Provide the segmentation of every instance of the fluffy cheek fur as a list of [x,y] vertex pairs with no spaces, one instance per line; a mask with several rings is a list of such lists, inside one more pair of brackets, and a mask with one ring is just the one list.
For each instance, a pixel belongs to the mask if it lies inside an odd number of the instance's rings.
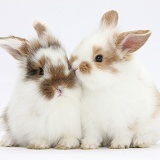
[[[77,70],[76,69],[76,74],[77,78],[83,87],[94,90],[99,89],[97,90],[102,89],[105,87],[111,86],[111,85],[117,81],[117,76],[121,75],[121,70],[120,66],[124,64],[125,66],[125,62],[121,62],[121,61],[114,62],[114,60],[113,60],[109,62],[108,61],[100,63],[96,62],[88,63],[87,62],[81,62]],[[85,63],[88,64],[84,66]],[[75,63],[77,63],[76,60]]]
[[[109,84],[113,81],[113,79],[119,72],[115,64],[120,62],[122,61],[114,48],[110,46],[107,51],[104,49],[105,47],[93,45],[94,46],[91,46],[90,54],[87,57],[85,61],[80,60],[80,58],[74,58],[77,56],[72,56],[70,60],[73,67],[74,68],[78,68],[78,70],[76,70],[76,74],[78,78],[82,84],[83,85],[88,88],[100,88],[107,85],[106,84],[110,85]],[[98,55],[102,56],[102,61],[97,61],[96,59]],[[90,47],[89,45],[88,49]],[[89,53],[89,52],[90,51],[86,52]],[[77,66],[79,67],[74,67]]]
[[93,70],[92,69],[91,73],[86,74],[82,72],[79,70],[76,71],[76,74],[77,78],[83,87],[94,90],[102,88],[103,90],[104,86],[108,86],[112,85],[113,82],[114,84],[115,74],[109,71],[105,71],[100,69],[95,66],[92,66]]
[[52,99],[54,97],[56,90],[56,86],[49,84],[51,83],[47,81],[49,80],[44,80],[40,85],[40,89],[39,89],[42,96],[43,96],[48,99]]

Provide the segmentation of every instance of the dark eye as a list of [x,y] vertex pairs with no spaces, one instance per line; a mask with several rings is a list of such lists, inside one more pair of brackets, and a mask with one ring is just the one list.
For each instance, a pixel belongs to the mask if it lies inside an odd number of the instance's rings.
[[37,69],[32,69],[27,72],[27,76],[30,77],[31,76],[44,75],[44,72],[42,68],[40,67]]
[[44,72],[42,68],[40,67],[38,68],[39,72],[38,71],[39,75],[44,75]]
[[103,56],[102,55],[98,55],[95,57],[95,61],[98,62],[102,62],[103,60]]
[[32,76],[36,75],[37,71],[38,70],[29,70],[27,74],[27,75]]

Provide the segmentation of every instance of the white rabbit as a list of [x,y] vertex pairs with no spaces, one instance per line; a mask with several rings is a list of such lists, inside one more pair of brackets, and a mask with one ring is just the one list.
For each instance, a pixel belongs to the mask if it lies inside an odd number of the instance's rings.
[[110,146],[110,148],[115,148],[142,147],[149,147],[160,139],[160,94],[150,78],[143,68],[137,63],[133,56],[135,51],[145,44],[151,33],[149,30],[139,30],[120,33],[117,28],[118,14],[116,11],[109,11],[103,15],[100,25],[94,34],[84,39],[71,56],[70,60],[72,67],[75,71],[78,79],[83,88],[81,109],[82,111],[82,125],[84,134],[83,136],[81,148],[86,149],[92,149],[97,148],[102,145]]
[[81,130],[80,111],[79,107],[80,101],[81,89],[75,80],[75,73],[70,70],[69,63],[64,49],[58,40],[53,36],[45,22],[37,20],[33,24],[39,38],[31,41],[21,38],[12,36],[3,38],[0,38],[0,46],[7,50],[19,63],[19,74],[18,81],[8,106],[3,116],[6,130],[6,134],[1,142],[1,146],[20,146],[35,149],[46,149],[51,147],[55,147],[58,149],[70,149],[79,147],[79,141],[81,137]]

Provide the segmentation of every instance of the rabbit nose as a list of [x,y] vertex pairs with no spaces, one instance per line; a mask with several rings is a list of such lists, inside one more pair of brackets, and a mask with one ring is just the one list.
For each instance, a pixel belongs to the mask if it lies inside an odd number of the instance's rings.
[[57,89],[59,92],[62,92],[63,88],[64,87],[58,86]]
[[89,62],[85,61],[81,63],[79,67],[80,72],[85,73],[90,73],[92,69],[92,68]]
[[58,97],[60,97],[61,96],[63,92],[62,93],[63,87],[60,86],[55,89],[58,91]]

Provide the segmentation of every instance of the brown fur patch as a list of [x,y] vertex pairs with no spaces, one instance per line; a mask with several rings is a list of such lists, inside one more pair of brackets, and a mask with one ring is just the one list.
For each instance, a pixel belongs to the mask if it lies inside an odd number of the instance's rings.
[[[38,40],[33,40],[29,42],[27,47],[29,48],[25,49],[30,53],[28,53],[29,55],[33,54],[41,48],[46,48],[43,46],[42,46]],[[61,47],[62,48],[58,40],[54,39],[53,38],[48,36],[47,40],[46,41],[48,42],[48,46],[47,47],[52,47],[54,49],[60,48]]]
[[28,41],[24,41],[23,45],[19,48],[20,53],[24,53],[26,56],[31,55],[32,55],[36,52],[41,48],[42,48],[44,47],[40,45],[39,41],[35,39],[35,40]]
[[38,40],[33,40],[29,42],[28,49],[29,55],[33,54],[39,50],[41,47],[42,49],[42,47],[39,42]]
[[27,57],[28,55],[28,46],[26,42],[24,42],[24,43],[19,49],[20,53],[24,55],[23,56]]
[[89,62],[88,62],[85,61],[81,63],[79,67],[80,72],[87,74],[90,73],[92,68]]
[[[35,53],[41,48],[43,48],[43,45],[42,47],[39,41],[35,39],[35,40],[30,41],[26,46],[23,46],[21,47],[29,53],[26,54],[30,55],[34,55],[34,53]],[[53,39],[48,37],[48,42],[50,47],[51,45],[53,48],[54,49],[58,49],[56,48],[61,47],[58,41],[54,40]]]
[[[47,71],[46,71],[49,76],[50,74],[50,77],[43,80],[40,85],[40,93],[45,97],[48,99],[50,99],[54,97],[55,92],[60,85],[63,88],[72,88],[75,84],[75,74],[72,70],[67,76],[65,73],[65,67],[62,65],[58,66],[53,66],[51,60],[46,57],[42,57],[38,62],[34,62],[30,59],[28,59],[27,66],[27,73],[26,78],[29,79],[33,80],[37,80],[41,77],[43,77],[43,75],[40,75],[39,72],[40,72],[39,68],[40,68],[44,69],[46,65],[47,67]],[[45,69],[44,72],[44,77],[46,73],[45,74]]]
[[[93,46],[93,53],[92,58],[94,62],[94,63],[99,69],[103,70],[107,70],[107,69],[111,71],[112,72],[116,72],[114,73],[118,72],[118,69],[114,68],[112,65],[113,62],[118,62],[122,61],[114,48],[112,48],[108,51],[103,50],[102,48],[97,46]],[[103,60],[102,62],[98,62],[94,61],[96,56],[98,55],[102,55],[103,56]]]
[[[70,72],[69,75],[65,75],[64,70],[65,69],[63,65],[57,67],[51,66],[50,65],[49,73],[51,76],[50,78],[46,79],[41,83],[40,87],[40,91],[44,97],[45,96],[48,99],[50,99],[54,97],[55,92],[59,86],[63,87],[64,89],[66,88],[70,88],[74,87],[75,83],[75,74],[74,72]],[[62,91],[63,93],[63,90]]]
[[1,39],[7,40],[8,39],[16,39],[22,42],[21,44],[22,44],[19,48],[15,49],[14,49],[8,45],[9,46],[5,45],[1,47],[4,47],[15,59],[20,60],[22,60],[21,57],[27,57],[34,54],[37,50],[41,48],[52,47],[54,49],[62,48],[63,49],[58,40],[57,40],[50,36],[47,36],[46,42],[49,44],[46,46],[42,46],[44,45],[40,44],[39,40],[33,40],[29,41],[23,38],[18,37],[14,36],[8,36],[10,37],[6,37],[0,38]]
[[105,23],[107,25],[112,25],[116,26],[118,21],[118,13],[116,11],[112,10],[107,12],[102,16],[101,23]]
[[59,47],[63,48],[62,47],[59,42],[59,41],[54,38],[50,36],[47,37],[48,44],[49,48],[51,45],[54,49],[61,48]]
[[60,48],[61,46],[58,40],[53,37],[53,36],[46,34],[47,30],[47,26],[44,26],[46,25],[40,22],[35,22],[34,25],[34,27],[40,39],[42,36],[44,39],[44,36],[47,42],[48,42],[48,46],[46,47],[50,47],[50,46],[54,47],[54,49]]
[[40,36],[46,31],[46,27],[41,23],[40,22],[36,22],[34,25],[34,27],[38,35],[39,36]]

